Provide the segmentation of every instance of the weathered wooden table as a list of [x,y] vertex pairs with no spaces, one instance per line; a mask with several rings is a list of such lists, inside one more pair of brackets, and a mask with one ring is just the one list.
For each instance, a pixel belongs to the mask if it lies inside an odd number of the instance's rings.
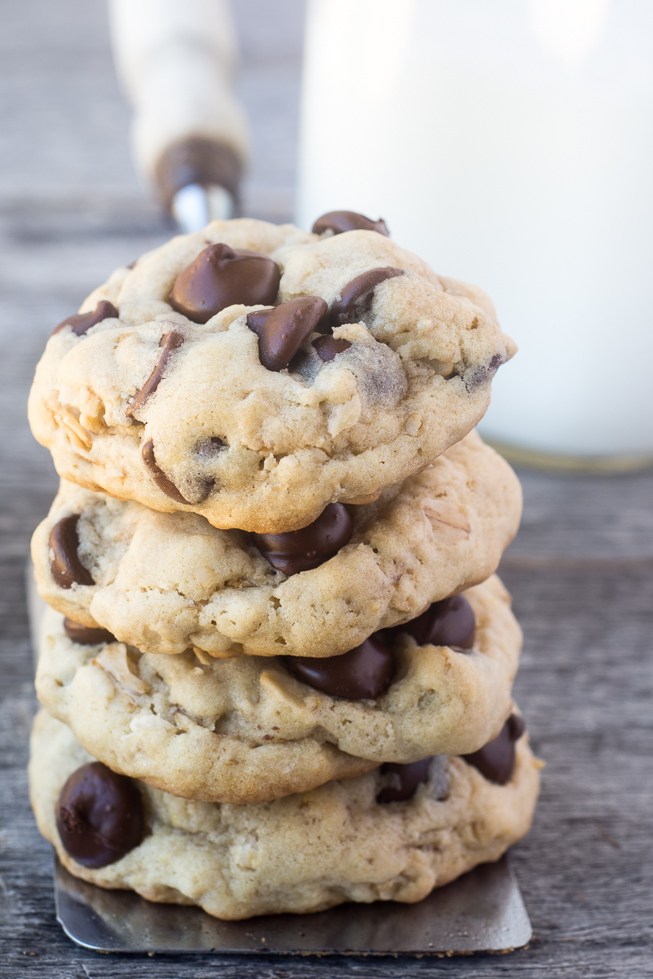
[[[102,3],[79,0],[4,0],[0,38],[0,273],[2,357],[0,361],[1,610],[0,975],[11,979],[146,976],[205,979],[210,976],[267,977],[446,975],[550,977],[653,977],[652,907],[653,713],[653,473],[607,478],[522,473],[526,503],[523,529],[502,566],[527,638],[516,694],[527,716],[535,746],[548,763],[533,834],[515,852],[514,861],[536,933],[531,948],[510,957],[467,960],[312,960],[100,957],[71,946],[54,921],[49,848],[37,835],[27,801],[25,770],[29,726],[34,707],[23,576],[30,532],[47,508],[56,484],[49,456],[31,440],[25,418],[25,401],[33,367],[48,333],[111,268],[134,257],[168,233],[133,173],[127,138],[128,114],[113,79]],[[245,194],[249,213],[274,220],[291,216],[303,6],[300,0],[237,0],[245,60],[240,86],[254,125],[253,167]]]

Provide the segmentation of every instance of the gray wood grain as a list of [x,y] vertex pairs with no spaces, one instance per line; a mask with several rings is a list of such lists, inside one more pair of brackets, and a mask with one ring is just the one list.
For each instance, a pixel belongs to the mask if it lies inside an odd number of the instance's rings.
[[[60,931],[53,917],[49,848],[37,835],[28,805],[25,772],[29,727],[34,705],[22,570],[30,533],[47,508],[56,483],[49,456],[31,440],[25,419],[25,402],[33,367],[48,333],[110,269],[163,239],[168,231],[133,172],[127,139],[128,115],[113,76],[101,3],[84,0],[4,0],[0,52],[0,413],[3,437],[0,443],[0,739],[0,977],[36,976],[51,979],[139,976],[204,979],[220,974],[225,977],[411,976],[638,977],[653,976],[651,889],[653,630],[653,473],[614,477],[585,477],[523,472],[526,507],[522,532],[504,560],[504,573],[527,637],[516,694],[527,716],[535,745],[548,764],[533,834],[515,851],[515,863],[535,930],[532,948],[513,956],[459,961],[164,958],[127,961],[117,956],[99,957],[73,947]],[[303,4],[299,1],[238,0],[235,5],[246,59],[239,84],[253,121],[254,153],[246,190],[248,212],[273,219],[292,216]]]

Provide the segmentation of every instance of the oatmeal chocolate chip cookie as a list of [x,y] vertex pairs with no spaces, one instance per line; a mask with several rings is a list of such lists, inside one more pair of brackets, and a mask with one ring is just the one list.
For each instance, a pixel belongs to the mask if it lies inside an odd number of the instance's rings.
[[[30,770],[31,799],[40,831],[53,844],[63,864],[73,875],[107,888],[128,888],[153,901],[199,905],[210,914],[223,919],[239,919],[267,913],[317,911],[348,901],[395,900],[414,903],[478,864],[496,860],[529,830],[539,785],[539,766],[523,736],[517,743],[514,771],[507,784],[495,784],[461,758],[435,758],[405,789],[401,799],[383,801],[383,793],[405,781],[397,772],[374,772],[349,780],[331,782],[313,791],[262,804],[245,806],[220,805],[178,798],[135,782],[142,799],[143,840],[109,862],[117,854],[108,853],[96,816],[87,816],[92,798],[85,798],[80,818],[75,795],[64,788],[69,779],[82,780],[95,760],[78,745],[67,727],[41,713],[34,724]],[[56,825],[71,814],[82,826],[72,845],[58,833]],[[89,780],[104,794],[104,771]],[[129,843],[139,834],[132,830]]]
[[522,508],[519,482],[508,465],[472,432],[420,474],[383,493],[375,503],[355,507],[332,503],[308,529],[280,535],[250,535],[236,531],[218,531],[197,515],[181,513],[161,515],[138,504],[122,502],[63,482],[50,514],[34,534],[32,551],[41,597],[71,619],[86,626],[104,628],[119,639],[146,652],[180,653],[191,646],[217,657],[247,654],[327,657],[352,649],[377,630],[417,617],[430,603],[489,577],[517,529]]
[[510,610],[509,596],[496,577],[450,601],[438,604],[429,614],[429,629],[416,619],[417,645],[411,623],[374,636],[344,655],[324,659],[243,657],[229,660],[199,659],[189,652],[176,656],[148,653],[77,630],[74,639],[59,615],[49,609],[44,624],[37,677],[37,695],[49,712],[70,726],[85,748],[112,768],[180,796],[230,803],[254,803],[309,789],[329,780],[358,774],[382,762],[412,763],[425,755],[473,753],[495,735],[510,710],[512,683],[518,666],[521,632]]
[[488,406],[491,375],[515,350],[510,340],[502,334],[488,298],[478,289],[435,275],[425,263],[376,230],[327,222],[320,235],[250,220],[211,223],[203,232],[177,238],[140,258],[132,269],[121,268],[83,303],[82,311],[57,327],[38,366],[28,408],[34,436],[50,449],[61,477],[164,512],[198,512],[216,527],[263,533],[289,532],[314,522],[329,502],[358,503],[375,499],[382,490],[419,471],[474,427]]

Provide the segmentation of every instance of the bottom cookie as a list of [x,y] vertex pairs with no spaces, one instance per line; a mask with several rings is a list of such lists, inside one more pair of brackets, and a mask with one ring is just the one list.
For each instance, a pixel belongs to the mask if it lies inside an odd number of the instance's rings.
[[34,724],[30,770],[31,799],[40,831],[54,845],[63,864],[75,875],[106,888],[128,888],[153,901],[197,905],[218,918],[239,919],[267,913],[317,911],[348,901],[394,900],[413,903],[480,863],[495,860],[529,829],[539,785],[539,764],[533,757],[523,736],[516,742],[513,773],[505,785],[492,782],[480,772],[502,779],[511,773],[498,767],[496,757],[434,758],[428,765],[386,766],[366,775],[327,784],[309,792],[262,804],[239,806],[184,800],[113,773],[94,762],[64,725],[41,712]]

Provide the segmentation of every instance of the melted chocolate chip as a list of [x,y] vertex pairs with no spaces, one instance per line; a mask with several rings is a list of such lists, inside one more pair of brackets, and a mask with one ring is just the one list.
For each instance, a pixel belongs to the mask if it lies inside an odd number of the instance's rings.
[[290,576],[316,567],[325,562],[346,545],[351,537],[353,527],[351,517],[345,505],[338,503],[330,503],[313,523],[297,531],[277,534],[252,534],[253,542],[274,568]]
[[67,327],[71,328],[72,332],[78,336],[82,336],[92,327],[106,319],[111,318],[118,318],[119,314],[118,310],[110,301],[100,301],[94,311],[72,315],[64,320],[53,330],[53,335]]
[[428,781],[430,764],[432,759],[429,757],[410,764],[403,764],[387,763],[382,765],[380,771],[386,784],[377,795],[376,801],[381,804],[408,800],[413,797],[419,785]]
[[145,830],[142,796],[135,783],[127,777],[115,773],[102,763],[94,762],[77,769],[67,780],[61,791],[56,808],[56,824],[63,846],[75,861],[85,867],[98,868],[114,863],[141,843]]
[[132,416],[143,407],[145,402],[156,390],[162,378],[172,352],[183,344],[184,338],[182,334],[174,330],[162,336],[159,345],[161,352],[157,361],[150,375],[141,388],[136,393],[126,409],[126,415]]
[[476,752],[462,756],[465,761],[477,769],[488,781],[498,784],[503,785],[509,782],[513,774],[515,763],[515,742],[521,737],[525,730],[525,725],[521,717],[513,714],[508,719],[497,737],[489,742]]
[[162,492],[172,499],[179,503],[188,504],[188,501],[184,498],[179,490],[172,481],[164,473],[157,464],[154,452],[153,441],[150,439],[143,444],[141,454],[144,462],[156,484]]
[[73,642],[80,645],[97,645],[115,641],[115,638],[109,631],[99,627],[88,627],[71,619],[66,617],[63,623],[65,632],[68,638]]
[[323,659],[304,657],[284,657],[283,661],[288,671],[300,681],[333,697],[354,700],[379,698],[390,686],[394,677],[395,665],[393,654],[378,633],[371,636],[360,645],[347,653]]
[[78,530],[79,514],[72,514],[62,519],[55,524],[50,533],[49,538],[50,568],[53,579],[60,588],[69,589],[75,584],[86,585],[94,585],[94,580],[89,571],[81,562],[78,555],[79,541]]
[[383,219],[374,221],[357,212],[344,210],[328,212],[320,216],[313,224],[312,233],[321,234],[328,231],[338,234],[353,230],[364,230],[375,231],[385,236],[389,236],[389,231]]
[[526,725],[521,715],[511,714],[508,719],[507,724],[508,728],[508,732],[514,743],[526,732]]
[[330,334],[326,334],[316,338],[312,341],[312,345],[318,354],[322,361],[327,362],[331,361],[340,353],[351,347],[351,343],[343,338],[337,338]]
[[505,363],[506,359],[503,354],[494,354],[486,365],[477,368],[464,373],[464,381],[466,388],[470,392],[482,385],[490,381],[499,368]]
[[369,310],[373,299],[374,288],[382,282],[393,277],[404,275],[404,271],[394,267],[379,267],[364,272],[354,278],[343,287],[340,293],[340,297],[332,305],[330,315],[330,323],[334,325],[361,321]]
[[169,299],[170,305],[176,310],[195,322],[204,323],[223,309],[234,304],[250,305],[271,304],[276,300],[281,273],[276,263],[266,256],[250,252],[235,250],[224,243],[207,246],[197,257],[194,262],[182,271],[175,280]]
[[393,633],[407,633],[413,637],[418,645],[427,645],[446,646],[469,650],[473,645],[475,630],[475,616],[470,604],[463,595],[454,595],[433,604],[418,617],[392,629]]
[[298,352],[303,342],[311,333],[316,331],[320,322],[326,314],[328,309],[326,302],[319,297],[309,296],[288,301],[274,308],[261,310],[250,313],[247,317],[247,326],[259,337],[259,358],[264,367],[272,371],[279,371],[288,366]]

